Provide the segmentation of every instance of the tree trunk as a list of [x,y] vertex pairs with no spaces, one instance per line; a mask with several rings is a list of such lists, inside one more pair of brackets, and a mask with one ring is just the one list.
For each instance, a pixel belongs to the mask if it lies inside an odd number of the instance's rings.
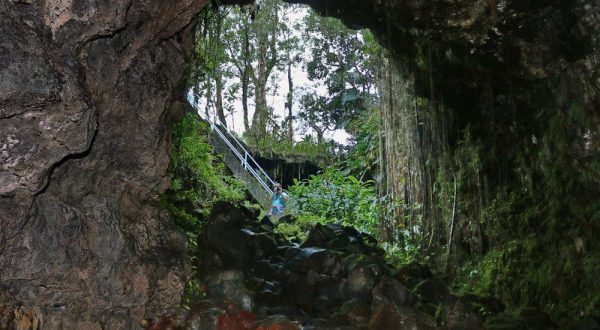
[[266,75],[265,54],[261,52],[261,47],[263,51],[267,47],[259,46],[259,53],[257,78],[255,84],[255,111],[252,122],[252,134],[254,139],[257,143],[267,135],[266,129],[266,125],[268,118],[268,114],[266,94],[266,87],[267,79]]
[[242,101],[244,121],[244,127],[246,132],[249,132],[250,128],[249,120],[248,116],[249,116],[248,100],[249,94],[250,77],[251,63],[250,45],[249,28],[250,23],[246,20],[244,28],[244,40],[242,48],[243,56],[243,68],[241,80],[242,84]]
[[206,91],[206,99],[205,112],[206,118],[210,118],[210,106],[212,102],[212,87],[210,83],[210,82],[207,81],[206,85],[205,83]]
[[288,85],[289,89],[287,97],[287,101],[286,105],[288,110],[288,132],[287,137],[291,144],[293,141],[293,80],[291,70],[292,64],[290,59],[288,65],[287,71],[288,77]]
[[221,74],[220,73],[215,76],[216,98],[215,105],[217,117],[220,123],[225,127],[227,127],[227,125],[223,107],[223,83]]
[[248,119],[249,113],[248,115],[249,110],[248,106],[249,77],[248,69],[246,68],[242,76],[242,102],[244,122],[244,128],[247,133],[250,129],[249,118]]
[[276,38],[277,32],[277,8],[273,3],[272,6],[265,6],[256,21],[257,25],[257,70],[254,76],[255,94],[255,112],[253,117],[251,131],[256,144],[267,136],[267,122],[270,116],[270,113],[268,108],[266,92],[268,79],[277,60]]

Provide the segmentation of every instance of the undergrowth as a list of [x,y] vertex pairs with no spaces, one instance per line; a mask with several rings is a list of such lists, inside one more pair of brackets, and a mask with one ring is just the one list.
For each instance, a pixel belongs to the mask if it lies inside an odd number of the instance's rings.
[[171,187],[162,198],[161,203],[172,215],[178,227],[186,234],[188,243],[188,258],[192,269],[187,285],[184,306],[189,307],[191,302],[202,293],[201,287],[197,281],[196,270],[198,250],[197,238],[214,203],[218,201],[228,201],[232,202],[241,201],[245,196],[243,183],[235,178],[226,174],[224,164],[220,158],[214,155],[212,147],[209,143],[209,129],[208,125],[200,121],[196,115],[189,113],[173,128],[173,140],[170,158],[171,162],[168,173],[171,180]]

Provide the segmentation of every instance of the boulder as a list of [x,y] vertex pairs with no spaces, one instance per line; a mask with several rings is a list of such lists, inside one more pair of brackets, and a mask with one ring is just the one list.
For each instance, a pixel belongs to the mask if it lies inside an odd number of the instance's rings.
[[366,298],[370,298],[372,290],[384,273],[381,268],[380,264],[380,260],[374,257],[358,254],[353,254],[343,259],[344,271],[347,282],[348,293],[353,296],[357,296]]
[[332,315],[334,319],[340,320],[341,322],[351,324],[358,326],[364,327],[368,321],[371,313],[369,302],[362,299],[352,298],[344,303],[336,312]]
[[443,304],[447,302],[451,299],[450,291],[446,284],[437,278],[432,278],[420,282],[414,287],[413,292],[419,296],[423,301],[435,304]]
[[307,247],[285,254],[292,257],[286,262],[286,267],[294,272],[301,273],[308,273],[309,271],[313,271],[319,274],[323,274],[333,276],[337,276],[342,270],[342,254],[338,252],[315,247]]
[[252,244],[255,233],[243,227],[251,222],[251,213],[244,208],[235,206],[231,203],[220,202],[215,204],[204,227],[199,243],[207,249],[211,250],[219,256],[224,267],[234,267],[240,269],[244,269],[251,263],[253,256]]
[[368,330],[397,329],[418,330],[431,329],[435,328],[435,323],[431,317],[416,310],[415,308],[407,306],[399,306],[386,300],[385,302],[376,304],[372,311],[368,325]]
[[470,300],[462,297],[454,298],[453,296],[447,304],[443,306],[443,324],[449,329],[484,329],[484,320],[482,315],[478,309],[470,303]]
[[350,254],[383,255],[385,252],[376,245],[376,241],[372,236],[358,232],[355,228],[336,224],[328,224],[324,225],[318,224],[310,230],[306,240],[303,242],[302,247],[318,247],[326,249],[330,249]]
[[219,316],[225,313],[225,311],[221,309],[217,308],[207,308],[205,309],[201,309],[190,312],[187,317],[184,326],[185,330],[217,330],[217,324]]
[[397,305],[411,306],[415,306],[418,301],[418,297],[400,283],[394,279],[389,277],[383,277],[382,279],[372,291],[373,304],[377,305],[379,303],[385,301],[389,301],[394,303]]
[[255,316],[251,312],[245,311],[228,310],[227,312],[222,314],[217,317],[217,330],[251,330],[255,322]]
[[219,307],[223,308],[231,306],[232,304],[239,307],[239,309],[247,311],[252,311],[254,304],[254,298],[244,284],[244,276],[242,272],[238,270],[231,270],[227,271],[222,271],[211,274],[207,276],[205,281],[208,293],[212,299],[217,302]]

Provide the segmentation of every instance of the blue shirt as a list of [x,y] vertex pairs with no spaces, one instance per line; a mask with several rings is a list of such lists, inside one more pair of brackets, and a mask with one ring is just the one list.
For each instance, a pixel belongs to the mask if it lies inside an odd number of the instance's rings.
[[284,192],[280,194],[274,194],[272,198],[272,206],[285,206],[286,203],[284,198],[287,198],[287,194]]

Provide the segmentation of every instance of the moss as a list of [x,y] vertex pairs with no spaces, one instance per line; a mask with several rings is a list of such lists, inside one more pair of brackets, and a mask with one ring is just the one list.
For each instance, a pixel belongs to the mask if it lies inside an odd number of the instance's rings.
[[214,202],[221,201],[239,201],[244,197],[243,184],[236,179],[225,174],[224,165],[220,158],[212,154],[212,147],[208,142],[209,127],[189,112],[174,128],[170,167],[168,173],[171,180],[171,187],[161,198],[161,206],[170,212],[179,228],[186,234],[188,242],[188,258],[192,268],[192,273],[188,281],[184,298],[184,306],[189,308],[192,302],[202,297],[204,293],[196,275],[196,266],[199,253],[197,239]]

